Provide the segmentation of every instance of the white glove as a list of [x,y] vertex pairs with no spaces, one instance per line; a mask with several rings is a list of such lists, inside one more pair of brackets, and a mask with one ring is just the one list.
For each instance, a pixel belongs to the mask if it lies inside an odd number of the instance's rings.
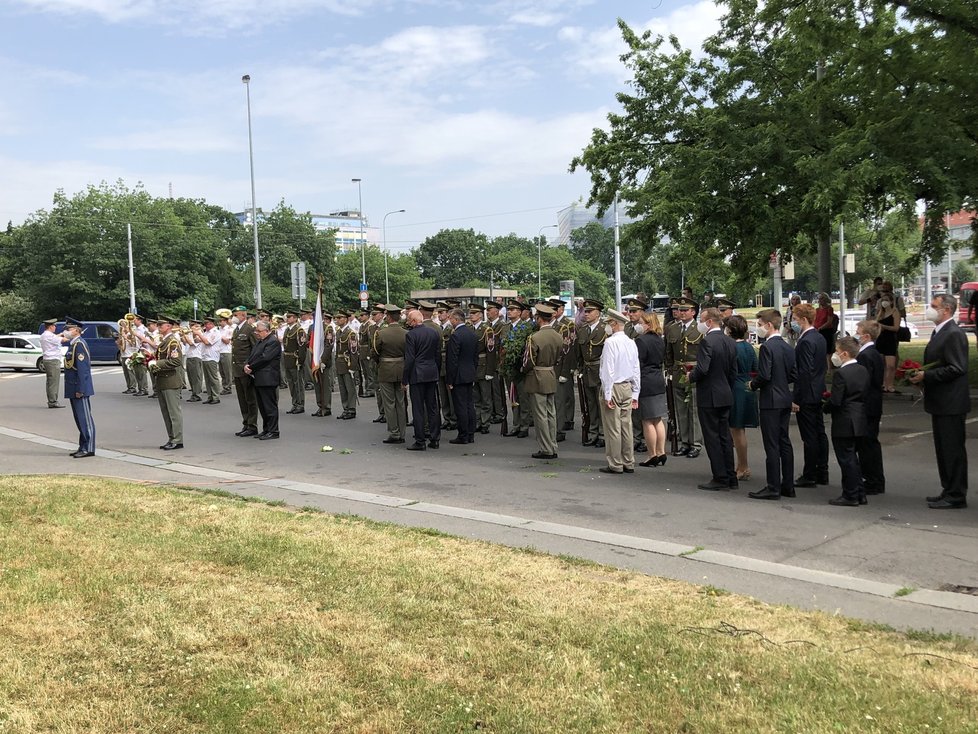
[[490,381],[494,379],[494,376],[492,375],[486,375],[485,378],[488,381]]
[[565,383],[568,381],[567,377],[561,376],[558,378],[558,382],[561,383]]

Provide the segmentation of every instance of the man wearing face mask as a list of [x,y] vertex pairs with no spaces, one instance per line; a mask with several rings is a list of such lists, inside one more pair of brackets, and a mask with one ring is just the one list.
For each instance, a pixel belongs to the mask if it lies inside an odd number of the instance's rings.
[[829,501],[829,505],[857,507],[866,503],[856,445],[866,431],[865,398],[869,390],[869,372],[855,360],[859,350],[857,342],[851,336],[839,339],[830,360],[835,368],[833,374],[831,396],[824,410],[832,414],[832,442],[837,461],[841,469],[842,495]]
[[971,408],[968,381],[968,347],[966,335],[952,319],[957,309],[957,300],[952,296],[946,294],[934,296],[925,316],[936,325],[925,350],[923,360],[926,365],[935,365],[908,377],[911,383],[923,386],[925,411],[931,414],[935,449],[942,490],[940,494],[927,497],[928,506],[933,509],[962,509],[966,507],[968,473],[965,445],[965,417]]
[[865,495],[883,494],[885,490],[885,480],[881,447],[878,438],[882,412],[883,396],[884,362],[875,345],[875,340],[879,333],[878,324],[872,320],[863,320],[858,323],[856,329],[856,338],[859,344],[859,352],[856,359],[859,364],[866,368],[869,375],[869,385],[865,400],[866,422],[866,434],[857,441],[857,450]]
[[828,484],[828,440],[825,432],[822,405],[822,395],[825,390],[826,358],[826,341],[814,328],[815,308],[810,304],[800,304],[793,309],[793,317],[800,331],[795,349],[796,369],[792,409],[797,415],[797,422],[804,446],[804,461],[802,474],[795,481],[795,487],[811,488],[819,484]]
[[727,491],[739,487],[734,461],[733,444],[729,426],[729,415],[733,400],[732,392],[737,370],[736,343],[720,327],[720,313],[716,307],[706,307],[701,310],[697,328],[704,337],[699,347],[696,365],[689,375],[690,382],[696,384],[697,410],[704,442],[710,462],[712,477],[709,482],[697,486],[701,489],[712,491]]

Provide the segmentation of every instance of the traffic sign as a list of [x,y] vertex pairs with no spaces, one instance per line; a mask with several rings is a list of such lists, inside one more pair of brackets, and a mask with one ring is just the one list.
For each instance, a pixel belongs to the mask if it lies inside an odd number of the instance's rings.
[[364,304],[369,300],[369,292],[366,290],[361,290],[359,296],[361,303]]
[[291,273],[292,298],[300,300],[306,298],[306,264],[302,261],[297,262],[292,262],[290,267]]

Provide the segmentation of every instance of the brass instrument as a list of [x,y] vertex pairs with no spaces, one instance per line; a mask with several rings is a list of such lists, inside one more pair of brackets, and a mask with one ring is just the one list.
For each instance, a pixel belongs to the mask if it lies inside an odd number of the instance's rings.
[[118,320],[117,324],[119,333],[118,338],[121,343],[119,348],[125,348],[128,346],[138,346],[139,342],[138,337],[134,329],[135,314],[127,313],[124,317]]
[[224,318],[229,319],[232,317],[232,311],[227,308],[223,308],[215,310],[215,315],[220,318]]
[[283,322],[284,324],[285,318],[283,315],[273,314],[271,318],[271,324],[274,329],[276,329],[280,327]]

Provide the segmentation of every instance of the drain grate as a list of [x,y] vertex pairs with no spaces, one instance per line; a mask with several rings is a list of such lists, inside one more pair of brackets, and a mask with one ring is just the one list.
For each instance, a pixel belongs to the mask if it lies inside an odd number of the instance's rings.
[[938,590],[964,594],[975,596],[978,596],[978,587],[952,584],[942,584]]

